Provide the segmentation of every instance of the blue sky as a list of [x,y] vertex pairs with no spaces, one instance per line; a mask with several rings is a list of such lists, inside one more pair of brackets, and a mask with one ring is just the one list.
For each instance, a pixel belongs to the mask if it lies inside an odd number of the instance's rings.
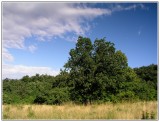
[[41,74],[56,75],[60,72],[59,71],[68,60],[69,54],[70,49],[74,48],[76,43],[77,38],[80,34],[85,37],[89,37],[93,43],[96,38],[101,38],[106,37],[106,40],[115,43],[116,49],[121,51],[126,54],[128,61],[129,66],[133,68],[135,67],[146,66],[153,63],[157,65],[157,4],[155,3],[85,3],[59,3],[51,2],[47,3],[43,2],[2,2],[2,11],[3,15],[2,22],[2,72],[3,78],[20,78],[25,75],[33,76],[37,73]]

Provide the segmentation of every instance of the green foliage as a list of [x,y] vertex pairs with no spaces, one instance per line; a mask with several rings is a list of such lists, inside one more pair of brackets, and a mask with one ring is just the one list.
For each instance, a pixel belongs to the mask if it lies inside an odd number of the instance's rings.
[[134,70],[138,76],[142,79],[142,81],[139,85],[139,87],[137,91],[138,92],[140,92],[140,99],[151,100],[156,100],[157,98],[157,65],[152,64],[148,66],[144,66],[139,68],[134,68]]
[[42,94],[37,95],[34,101],[34,103],[41,104],[59,104],[59,105],[65,102],[69,101],[69,93],[67,89],[68,88],[55,88],[51,90],[50,90],[47,92],[45,92]]
[[40,94],[38,95],[37,95],[34,101],[34,103],[41,104],[45,103],[47,100],[45,95]]
[[148,81],[152,81],[156,83],[157,81],[157,65],[152,64],[148,66],[143,66],[139,68],[134,68],[135,71],[139,77],[143,79],[143,80],[147,82]]
[[3,93],[3,104],[11,104],[20,103],[21,101],[20,96],[10,93]]
[[[38,104],[62,104],[65,102],[72,101],[85,104],[92,103],[100,103],[108,101],[116,103],[121,101],[144,100],[157,100],[157,65],[151,65],[133,69],[128,66],[128,61],[126,55],[122,51],[118,50],[114,47],[114,43],[109,42],[104,39],[96,39],[93,44],[89,38],[85,38],[80,36],[76,44],[75,48],[70,50],[69,54],[70,56],[68,61],[64,66],[64,70],[61,70],[59,75],[55,76],[41,75],[37,74],[31,77],[25,76],[21,79],[9,79],[7,78],[3,80],[3,104],[14,104],[19,103],[26,104],[24,103],[31,104],[35,103]],[[151,117],[154,118],[154,113]]]
[[[24,103],[31,104],[39,98],[36,98],[37,96],[47,92],[52,89],[52,85],[55,81],[55,77],[46,75],[39,75],[37,74],[36,76],[32,76],[32,77],[25,76],[21,79],[17,80],[11,79],[4,79],[3,82],[3,102],[4,104],[19,103]],[[28,81],[26,79],[27,77]],[[40,97],[39,99],[41,99]]]
[[69,93],[67,89],[65,88],[60,88],[62,89],[58,88],[55,88],[50,91],[48,96],[49,96],[47,99],[47,104],[59,104],[59,105],[64,103],[65,102],[69,101]]

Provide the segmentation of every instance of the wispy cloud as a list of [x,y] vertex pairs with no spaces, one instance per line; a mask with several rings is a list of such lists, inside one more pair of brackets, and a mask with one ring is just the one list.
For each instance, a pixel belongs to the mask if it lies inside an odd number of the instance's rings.
[[38,49],[37,48],[35,45],[30,45],[28,48],[31,53],[35,53],[33,52]]
[[40,74],[45,74],[55,76],[59,74],[59,70],[55,70],[48,67],[37,67],[31,66],[17,65],[13,65],[3,64],[2,67],[3,70],[2,75],[2,79],[6,78],[19,79],[26,75],[32,76],[38,73],[38,74],[42,75]]
[[15,59],[14,58],[9,52],[6,48],[2,48],[2,53],[3,61],[7,61],[11,62]]
[[113,12],[124,11],[135,10],[139,8],[139,9],[148,10],[148,8],[142,4],[141,3],[139,4],[135,4],[127,6],[123,6],[122,4],[120,5],[121,4],[116,4],[111,7],[112,14]]

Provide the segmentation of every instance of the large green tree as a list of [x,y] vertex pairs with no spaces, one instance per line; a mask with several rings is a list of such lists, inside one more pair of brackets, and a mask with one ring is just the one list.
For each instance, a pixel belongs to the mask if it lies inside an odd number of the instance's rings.
[[65,68],[69,70],[70,74],[70,77],[73,83],[72,91],[71,92],[72,98],[76,101],[78,101],[86,104],[89,102],[107,99],[111,99],[109,97],[114,95],[114,96],[119,92],[118,89],[120,83],[122,82],[126,82],[127,77],[129,77],[124,75],[128,72],[125,72],[128,67],[127,59],[125,55],[120,51],[116,51],[116,50],[113,43],[105,41],[105,38],[101,39],[96,39],[93,45],[92,44],[89,38],[87,38],[79,37],[76,45],[75,49],[71,49],[69,61],[65,64]]

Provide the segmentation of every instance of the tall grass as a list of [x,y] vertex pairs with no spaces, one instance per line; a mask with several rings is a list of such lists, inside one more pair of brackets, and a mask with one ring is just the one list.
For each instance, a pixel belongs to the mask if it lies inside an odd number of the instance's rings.
[[127,102],[121,103],[117,103],[115,104],[111,103],[99,104],[101,105],[96,104],[85,106],[81,105],[69,104],[70,103],[63,105],[59,106],[55,105],[3,105],[3,119],[8,119],[8,120],[12,119],[21,120],[26,120],[30,119],[37,120],[41,120],[45,119],[50,120],[56,120],[58,119],[65,120],[107,120],[111,119],[118,120],[139,120],[143,117],[143,113],[146,112],[150,114],[150,118],[147,118],[147,119],[153,119],[157,119],[158,103],[157,101],[152,101],[148,102],[139,102],[131,103]]

